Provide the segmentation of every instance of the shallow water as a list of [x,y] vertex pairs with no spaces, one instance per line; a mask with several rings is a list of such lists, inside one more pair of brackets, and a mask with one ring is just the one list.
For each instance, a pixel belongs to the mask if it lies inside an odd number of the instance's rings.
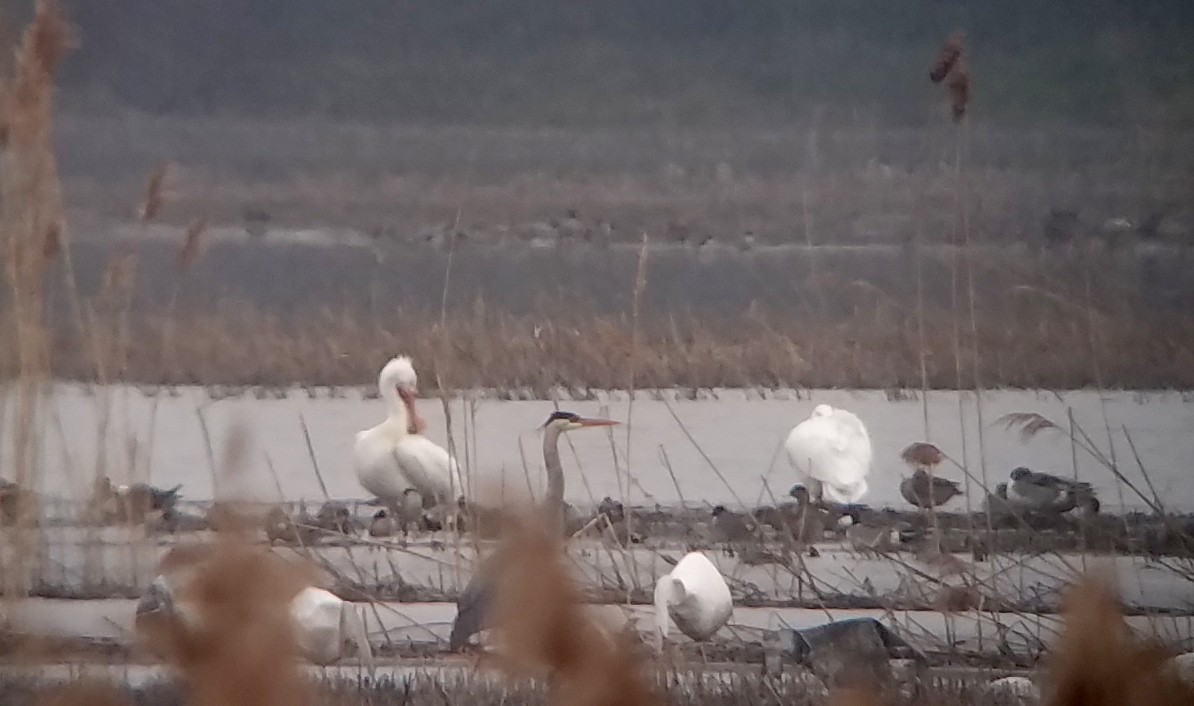
[[[713,392],[718,399],[676,400],[676,392],[639,393],[631,408],[622,393],[601,396],[598,401],[567,401],[559,406],[585,415],[603,414],[630,423],[606,432],[584,430],[568,434],[563,446],[568,501],[588,505],[606,494],[636,504],[714,503],[755,505],[783,495],[797,480],[779,446],[789,430],[822,401],[852,410],[866,422],[876,451],[867,503],[876,506],[906,506],[898,492],[899,480],[909,471],[897,455],[911,441],[929,440],[969,467],[972,478],[969,500],[977,508],[984,471],[991,488],[1018,464],[1091,481],[1109,511],[1146,509],[1145,503],[1088,453],[1074,449],[1066,432],[1045,432],[1026,442],[995,420],[1008,412],[1037,412],[1065,426],[1068,412],[1104,455],[1114,453],[1122,472],[1141,489],[1147,489],[1140,464],[1169,511],[1194,511],[1194,404],[1178,393],[1115,393],[999,391],[984,393],[981,454],[973,395],[961,394],[965,424],[960,423],[959,392],[929,393],[927,434],[920,400],[890,401],[883,391],[784,391],[770,393],[730,390]],[[316,464],[331,497],[365,497],[350,464],[354,434],[382,420],[383,404],[349,389],[313,399],[297,389],[283,399],[258,400],[247,396],[213,401],[199,388],[180,388],[150,396],[130,387],[85,388],[57,383],[43,405],[41,493],[82,500],[102,457],[102,470],[119,482],[143,478],[161,486],[183,485],[183,497],[196,501],[234,494],[262,500],[323,500]],[[551,402],[480,399],[473,403],[457,399],[450,406],[454,444],[473,488],[501,485],[519,491],[542,487],[540,425],[554,407]],[[252,438],[240,472],[217,481],[213,472],[232,423],[244,422]],[[433,440],[447,444],[444,408],[439,400],[423,399],[417,403]],[[0,423],[9,439],[13,415],[11,398]],[[938,473],[963,482],[963,471],[946,463]],[[11,469],[9,444],[0,449],[0,467]],[[962,510],[967,498],[959,498],[948,507]],[[310,429],[310,453],[300,420]],[[103,455],[98,453],[100,437],[107,438]],[[109,421],[101,434],[104,409]]]

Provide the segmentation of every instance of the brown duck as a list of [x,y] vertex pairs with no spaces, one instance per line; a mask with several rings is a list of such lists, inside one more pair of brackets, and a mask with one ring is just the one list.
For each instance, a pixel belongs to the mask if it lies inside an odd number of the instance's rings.
[[918,469],[909,478],[904,478],[900,485],[901,495],[911,504],[919,508],[926,509],[939,506],[947,502],[956,496],[961,495],[962,491],[956,482],[940,477],[932,476],[923,469]]

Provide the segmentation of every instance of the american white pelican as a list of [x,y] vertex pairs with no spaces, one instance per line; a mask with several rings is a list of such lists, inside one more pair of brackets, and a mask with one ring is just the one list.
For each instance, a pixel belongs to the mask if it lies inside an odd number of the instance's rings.
[[1086,511],[1094,513],[1099,511],[1099,502],[1090,484],[1058,477],[1050,474],[1036,472],[1024,467],[1018,467],[1010,473],[1011,482],[1007,490],[1007,499],[1014,506],[1028,511],[1060,514],[1068,512],[1080,506]]
[[399,356],[390,360],[381,370],[378,380],[379,391],[387,406],[387,419],[377,426],[357,434],[354,447],[354,462],[359,481],[366,490],[392,506],[398,506],[406,490],[412,488],[419,492],[426,507],[453,501],[462,491],[458,465],[445,449],[422,435],[425,423],[417,414],[414,407],[417,379],[410,357]]
[[[313,664],[328,665],[341,659],[345,654],[345,644],[355,644],[358,656],[367,661],[373,657],[359,608],[310,583],[296,586],[289,607],[298,654]],[[170,630],[196,634],[203,629],[202,621],[203,611],[190,587],[191,582],[211,565],[207,564],[220,549],[209,547],[186,547],[173,550],[165,555],[159,565],[159,573],[136,607],[134,629],[139,635],[146,636],[166,625]],[[262,561],[282,561],[273,555],[262,554]]]
[[669,618],[681,632],[695,641],[703,641],[709,638],[728,622],[732,614],[733,606],[731,594],[728,585],[714,564],[701,552],[690,552],[679,561],[670,573],[659,578],[654,588],[654,600],[656,615],[657,639],[660,646],[669,633]]
[[[562,533],[564,526],[564,498],[565,484],[558,446],[560,434],[578,429],[613,426],[619,422],[597,418],[585,418],[568,411],[557,411],[552,413],[544,424],[543,454],[548,483],[546,495],[540,506],[541,511],[547,513],[554,531]],[[489,584],[484,565],[473,576],[457,601],[458,611],[453,623],[449,641],[451,651],[459,651],[465,647],[471,637],[486,629],[493,598],[493,590]]]
[[866,478],[869,473],[873,454],[872,444],[864,424],[855,414],[843,409],[837,409],[825,404],[819,404],[814,409],[810,417],[793,428],[784,443],[791,464],[796,471],[804,476],[813,493],[814,500],[820,503],[825,495],[837,503],[855,503],[866,494],[868,487]]

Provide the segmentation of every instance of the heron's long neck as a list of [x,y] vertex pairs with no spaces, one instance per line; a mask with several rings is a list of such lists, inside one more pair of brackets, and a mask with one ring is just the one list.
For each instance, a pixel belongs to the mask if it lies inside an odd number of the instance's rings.
[[544,506],[549,513],[551,518],[562,526],[563,522],[564,483],[563,471],[558,446],[558,440],[561,433],[560,429],[550,425],[545,431],[543,445],[543,453],[548,482]]

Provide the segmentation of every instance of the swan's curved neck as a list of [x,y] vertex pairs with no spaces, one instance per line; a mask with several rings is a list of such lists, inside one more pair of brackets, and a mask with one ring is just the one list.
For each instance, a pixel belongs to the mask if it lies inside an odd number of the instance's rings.
[[387,409],[387,423],[408,433],[411,425],[410,409],[398,392],[396,386],[383,384],[378,387],[381,396],[385,401]]

